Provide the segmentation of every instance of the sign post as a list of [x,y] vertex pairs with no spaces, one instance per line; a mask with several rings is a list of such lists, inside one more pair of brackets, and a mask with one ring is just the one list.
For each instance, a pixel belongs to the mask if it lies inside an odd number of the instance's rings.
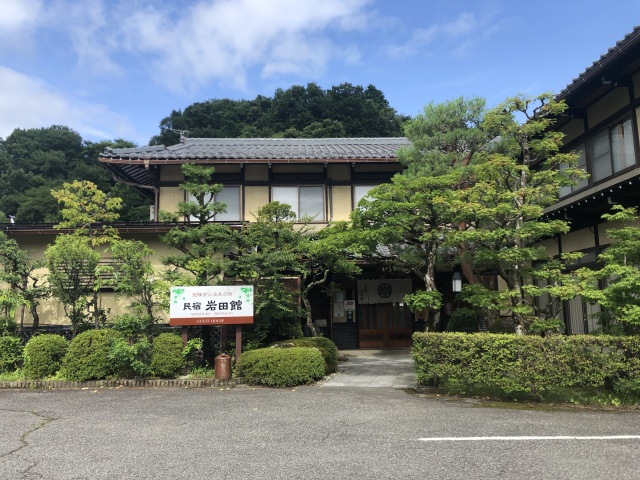
[[241,324],[252,324],[254,311],[253,304],[253,286],[173,286],[170,290],[170,326],[182,326],[183,342],[185,338],[185,331],[187,326],[221,325],[236,325],[236,361],[241,353]]

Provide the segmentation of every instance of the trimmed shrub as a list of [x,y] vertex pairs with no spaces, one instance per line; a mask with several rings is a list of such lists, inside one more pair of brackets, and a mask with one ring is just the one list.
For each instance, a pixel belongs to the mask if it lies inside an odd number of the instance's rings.
[[181,373],[186,365],[185,359],[182,353],[183,349],[182,340],[180,336],[172,333],[163,333],[154,339],[152,350],[151,363],[151,370],[154,375],[165,378],[175,377]]
[[69,346],[69,342],[65,338],[60,335],[54,334],[43,334],[32,337],[27,343],[24,348],[23,355],[23,373],[26,379],[39,379],[54,375],[58,372]]
[[325,362],[318,348],[300,347],[292,347],[290,348],[267,348],[248,351],[242,354],[236,363],[236,374],[246,380],[250,384],[259,384],[277,387],[286,387],[309,383],[322,378],[325,370]]
[[145,337],[134,343],[130,343],[127,339],[122,338],[116,340],[112,345],[108,356],[109,360],[113,366],[115,375],[120,378],[132,378],[143,377],[149,375],[151,371],[150,364],[151,350],[152,346]]
[[0,336],[0,372],[10,372],[15,370],[22,364],[23,356],[23,349],[24,347],[20,338],[9,335]]
[[416,333],[413,337],[412,352],[415,360],[418,384],[437,386],[450,393],[491,395],[504,398],[538,400],[561,399],[575,391],[594,397],[612,395],[616,389],[628,397],[636,390],[640,376],[640,337],[585,336],[550,336],[544,338],[537,336],[445,333]]
[[481,318],[482,312],[468,307],[461,307],[454,310],[448,323],[446,330],[450,332],[460,332],[475,333],[479,331],[479,323]]
[[60,372],[64,378],[75,381],[98,380],[110,377],[115,374],[115,367],[109,356],[113,343],[122,337],[120,333],[110,329],[102,329],[100,330],[89,330],[79,334],[72,340],[66,355],[63,360],[62,367]]
[[338,360],[338,350],[334,342],[325,337],[306,337],[299,339],[292,339],[281,342],[274,343],[272,346],[281,348],[293,346],[298,347],[306,347],[317,348],[322,355],[325,362],[325,375],[337,372]]

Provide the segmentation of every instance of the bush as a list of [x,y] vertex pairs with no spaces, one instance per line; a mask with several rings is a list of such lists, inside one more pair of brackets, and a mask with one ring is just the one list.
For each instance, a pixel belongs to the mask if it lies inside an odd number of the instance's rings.
[[68,341],[60,335],[54,334],[42,334],[31,338],[24,347],[23,358],[24,359],[23,372],[26,379],[39,379],[54,375],[58,372],[69,346]]
[[130,343],[127,339],[122,338],[115,341],[111,347],[109,354],[109,360],[113,366],[115,375],[120,378],[130,378],[143,377],[149,375],[151,371],[150,367],[151,345],[147,339],[143,338],[134,343]]
[[163,333],[154,339],[153,344],[151,362],[151,370],[154,375],[165,378],[175,377],[180,374],[185,367],[185,359],[182,353],[183,349],[182,340],[180,336],[172,333]]
[[304,347],[317,348],[322,355],[325,362],[325,375],[337,372],[338,360],[338,350],[334,342],[325,337],[306,337],[301,339],[292,339],[281,342],[274,343],[273,346],[278,347],[288,347],[292,346],[299,347]]
[[412,351],[416,364],[418,384],[434,385],[450,393],[465,394],[481,394],[513,399],[542,400],[569,398],[573,392],[591,392],[593,397],[616,394],[616,390],[628,397],[636,391],[640,377],[640,337],[574,336],[570,337],[556,336],[541,337],[535,336],[482,334],[438,333],[416,333],[413,337]]
[[109,356],[113,344],[122,337],[120,333],[110,329],[102,329],[100,330],[89,330],[79,334],[72,340],[66,355],[63,360],[61,371],[63,377],[70,380],[80,381],[104,379],[115,375],[115,367]]
[[24,347],[20,338],[9,335],[0,336],[0,372],[10,372],[16,370],[21,365],[23,357],[23,349]]
[[454,310],[448,323],[446,330],[450,332],[460,332],[475,333],[479,331],[479,324],[483,312],[467,307],[462,307]]
[[245,378],[249,384],[261,384],[276,387],[286,387],[309,383],[322,378],[325,370],[325,362],[318,348],[298,347],[290,348],[267,348],[253,350],[243,353],[237,361],[236,370],[237,375]]

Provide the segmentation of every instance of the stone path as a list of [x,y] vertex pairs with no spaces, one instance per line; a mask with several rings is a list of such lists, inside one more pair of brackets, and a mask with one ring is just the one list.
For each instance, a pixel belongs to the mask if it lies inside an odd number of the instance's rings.
[[411,388],[416,387],[416,379],[413,360],[409,348],[405,349],[365,350],[342,350],[340,353],[348,356],[348,361],[339,363],[338,373],[329,380],[323,383],[321,387],[368,387]]

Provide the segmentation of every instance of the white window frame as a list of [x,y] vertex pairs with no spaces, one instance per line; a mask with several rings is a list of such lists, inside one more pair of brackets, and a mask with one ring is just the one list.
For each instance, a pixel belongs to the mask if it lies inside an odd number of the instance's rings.
[[[306,215],[313,217],[311,222],[318,223],[326,223],[326,189],[324,185],[275,185],[271,187],[271,197],[272,201],[278,201],[281,203],[290,205],[298,220]],[[319,189],[321,193],[321,209],[318,213],[304,211],[302,204],[303,202],[301,192],[308,189]],[[285,190],[289,193],[285,195]],[[296,198],[290,198],[294,196]],[[319,200],[317,197],[315,200]]]
[[[220,201],[229,207],[229,203],[222,200],[218,200],[218,197],[221,196],[223,191],[227,188],[227,194],[232,189],[237,189],[237,215],[226,212],[221,212],[209,221],[242,221],[242,200],[241,196],[242,192],[242,187],[238,185],[229,185],[223,186],[222,190],[214,197],[214,201]],[[192,194],[186,193],[186,202],[195,202],[195,198]],[[190,216],[190,221],[197,221],[198,219],[194,216]]]

